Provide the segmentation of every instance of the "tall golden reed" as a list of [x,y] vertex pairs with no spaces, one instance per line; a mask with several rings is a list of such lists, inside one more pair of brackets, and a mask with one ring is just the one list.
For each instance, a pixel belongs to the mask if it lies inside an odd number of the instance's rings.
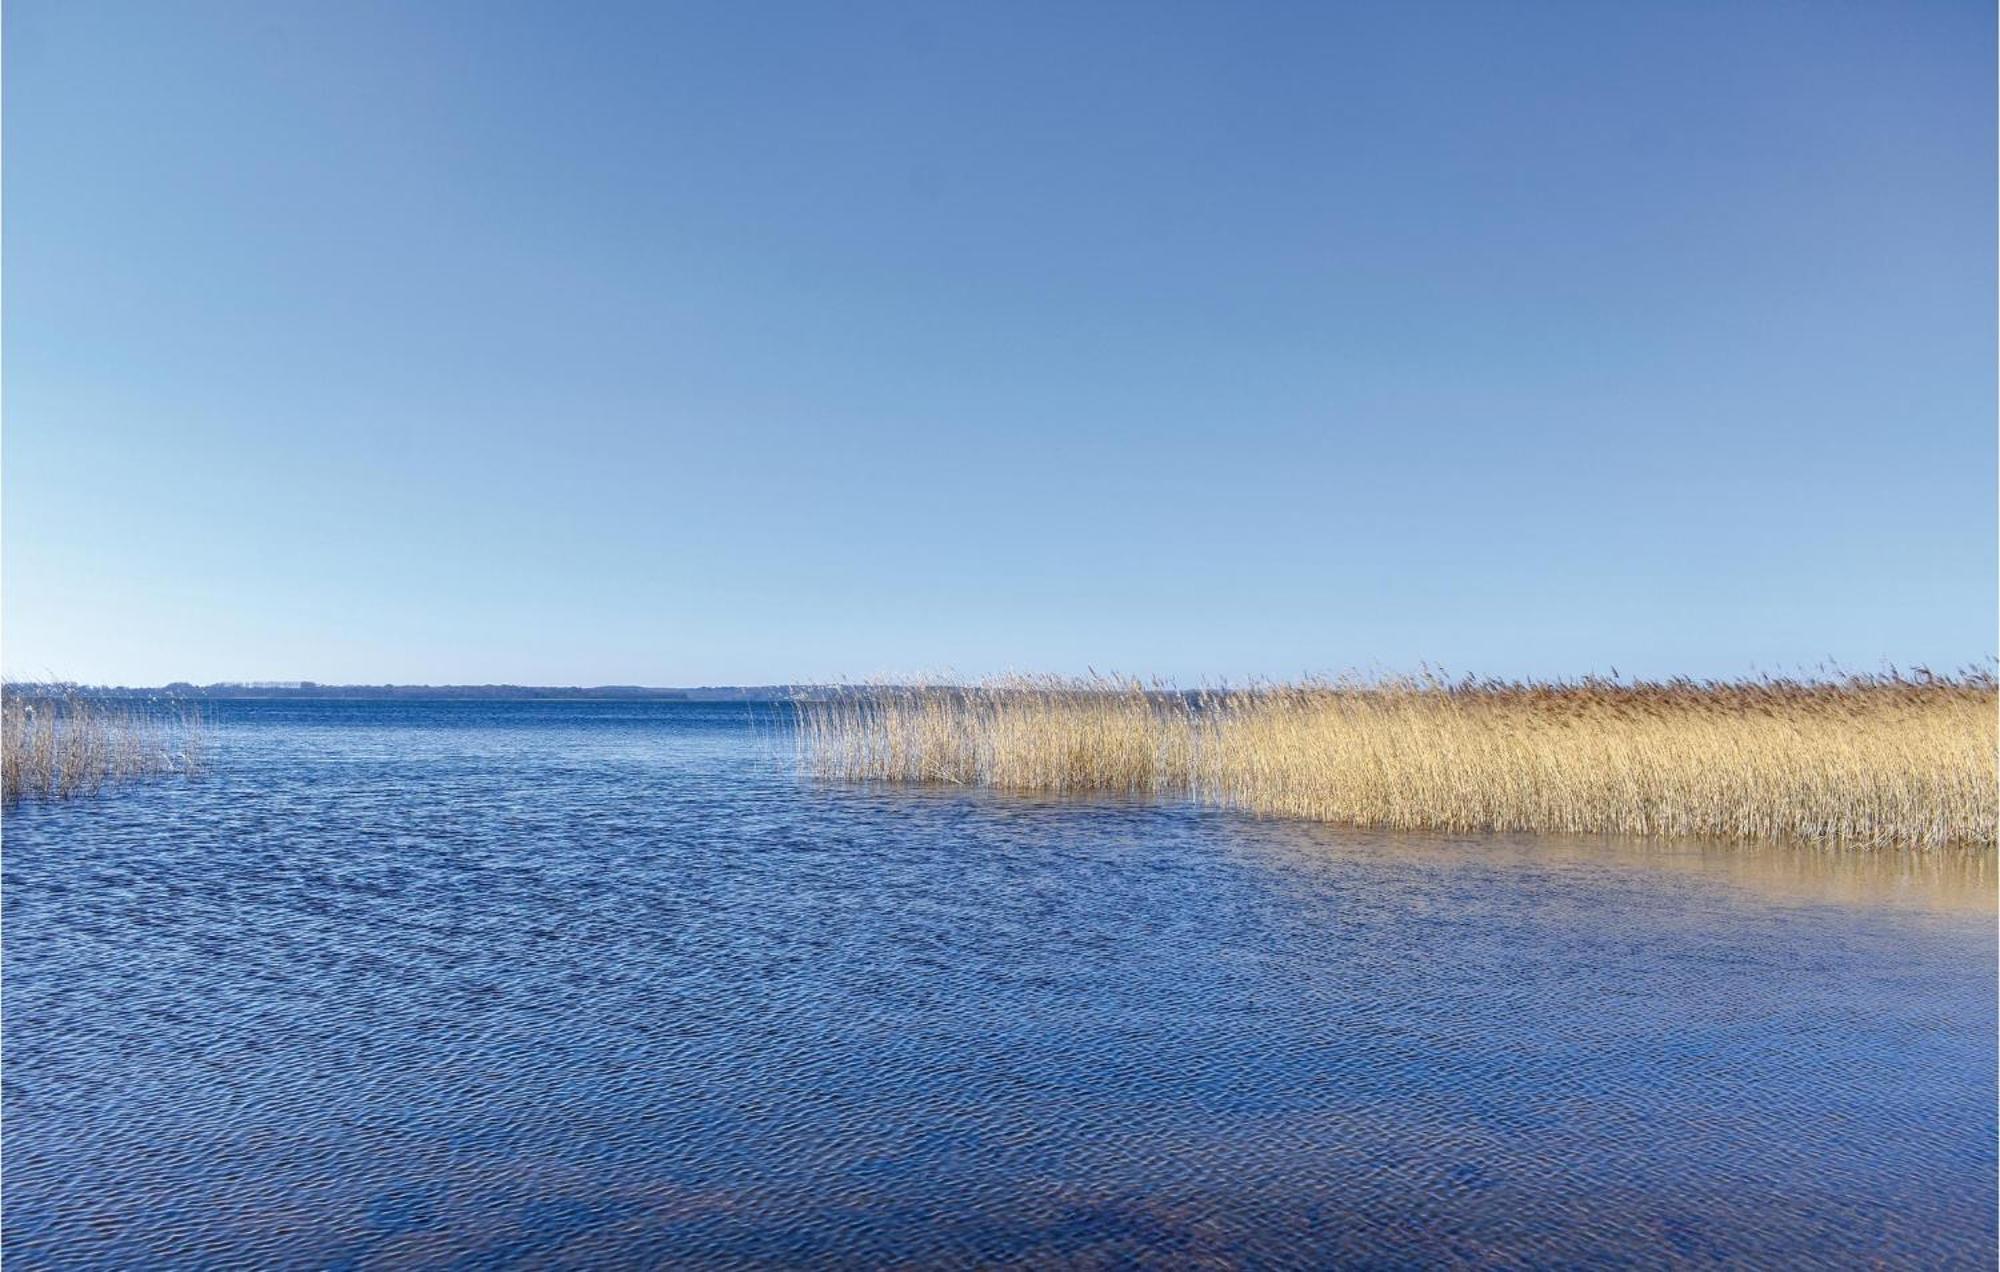
[[801,757],[808,770],[824,778],[951,783],[1053,793],[1126,792],[1197,798],[1255,813],[1372,827],[1806,840],[1860,846],[1991,846],[1996,841],[1996,685],[1991,672],[1976,670],[1952,676],[1886,674],[1829,680],[1518,682],[1438,679],[1317,681],[1190,694],[1109,679],[1012,679],[969,686],[884,687],[798,704]]
[[199,712],[189,705],[131,705],[94,699],[62,686],[7,684],[0,692],[0,798],[10,805],[24,798],[63,798],[95,792],[108,783],[156,775],[198,773],[203,765],[206,734]]

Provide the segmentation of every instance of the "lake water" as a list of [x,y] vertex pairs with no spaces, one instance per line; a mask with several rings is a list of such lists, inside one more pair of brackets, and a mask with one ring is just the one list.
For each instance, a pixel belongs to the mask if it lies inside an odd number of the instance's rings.
[[5,821],[4,1256],[11,1267],[80,1265],[1210,1265],[1678,1263],[1993,1265],[1996,1239],[1996,911],[1993,861],[1597,841],[1367,834],[1126,801],[1059,802],[950,790],[827,789],[794,776],[777,708],[663,703],[240,703],[220,704],[211,774],[10,812]]

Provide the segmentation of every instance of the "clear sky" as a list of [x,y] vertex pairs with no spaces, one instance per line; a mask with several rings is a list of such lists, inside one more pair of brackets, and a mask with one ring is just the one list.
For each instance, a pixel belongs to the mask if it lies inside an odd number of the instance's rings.
[[4,40],[4,669],[133,684],[183,679],[686,684],[1097,667],[1191,679],[1433,664],[1488,673],[1689,672],[1980,660],[1995,652],[1995,28],[1990,3],[905,3],[224,3],[6,0]]

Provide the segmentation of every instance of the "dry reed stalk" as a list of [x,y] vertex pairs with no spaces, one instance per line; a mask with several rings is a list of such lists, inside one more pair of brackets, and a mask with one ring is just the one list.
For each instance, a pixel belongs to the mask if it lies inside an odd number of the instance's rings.
[[1996,842],[1996,692],[1991,672],[1977,670],[1948,677],[1891,674],[1827,681],[1501,682],[1436,680],[1316,682],[1189,695],[1107,679],[1015,679],[970,686],[883,688],[799,705],[800,747],[806,768],[825,778],[953,783],[1056,793],[1107,791],[1188,796],[1260,814],[1372,827],[1687,836],[1914,847],[1991,846]]
[[166,774],[196,774],[203,765],[207,731],[197,710],[189,706],[148,704],[135,707],[94,699],[62,686],[9,684],[0,689],[0,798],[10,805],[24,798],[64,798],[96,792],[108,783]]

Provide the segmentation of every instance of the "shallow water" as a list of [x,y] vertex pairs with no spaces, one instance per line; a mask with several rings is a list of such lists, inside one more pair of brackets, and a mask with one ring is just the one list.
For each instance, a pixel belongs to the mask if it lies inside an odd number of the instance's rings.
[[1153,1264],[1862,1262],[1992,1266],[1996,1235],[1995,877],[1992,861],[1567,840],[1362,834],[1124,801],[1058,803],[967,792],[819,788],[794,778],[772,708],[662,703],[243,703],[222,703],[211,775],[10,812],[5,822],[4,1259],[20,1267],[98,1264]]

